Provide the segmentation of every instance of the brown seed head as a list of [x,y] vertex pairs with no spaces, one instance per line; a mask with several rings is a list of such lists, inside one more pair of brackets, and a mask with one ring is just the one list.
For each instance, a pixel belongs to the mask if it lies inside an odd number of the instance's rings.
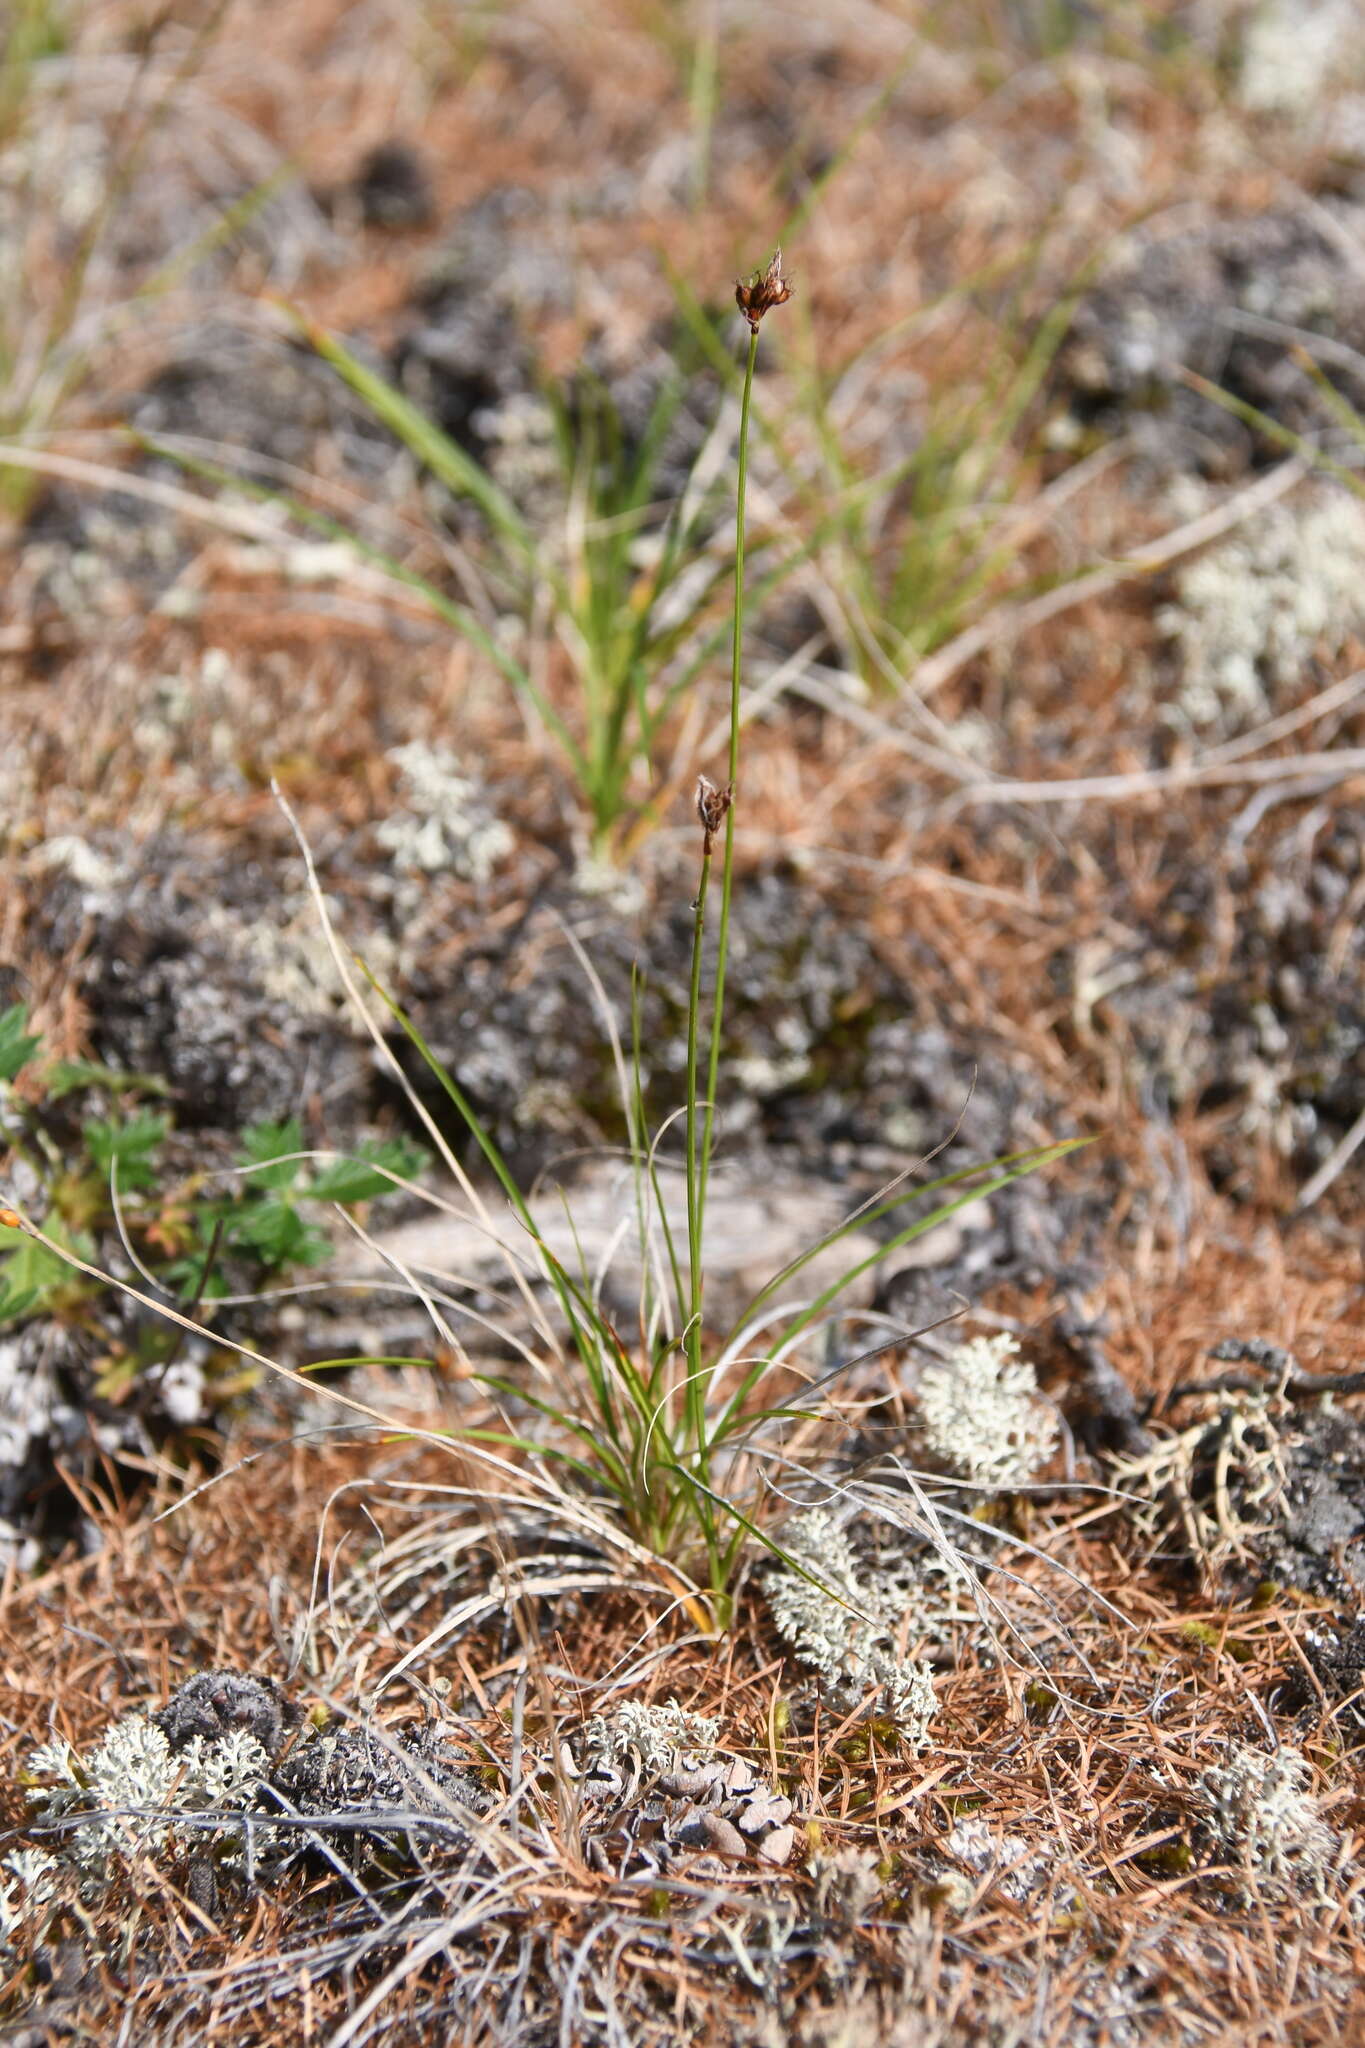
[[767,311],[790,300],[795,287],[782,273],[782,253],[779,246],[765,270],[755,270],[748,281],[738,281],[736,285],[736,302],[748,321],[752,332],[757,333],[761,320]]
[[708,859],[712,853],[714,838],[733,802],[733,783],[720,790],[704,776],[699,776],[696,797],[697,812],[704,832],[703,856]]

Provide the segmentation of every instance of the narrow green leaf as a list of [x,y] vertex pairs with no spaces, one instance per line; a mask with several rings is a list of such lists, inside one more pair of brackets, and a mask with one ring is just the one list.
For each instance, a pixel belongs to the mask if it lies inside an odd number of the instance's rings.
[[0,1082],[11,1082],[41,1045],[40,1037],[27,1033],[27,1013],[23,1004],[15,1004],[0,1014]]
[[472,500],[481,509],[498,535],[538,569],[541,565],[534,537],[511,499],[500,489],[490,474],[389,380],[362,362],[343,342],[296,308],[285,307],[303,338],[337,373],[370,410],[454,495]]

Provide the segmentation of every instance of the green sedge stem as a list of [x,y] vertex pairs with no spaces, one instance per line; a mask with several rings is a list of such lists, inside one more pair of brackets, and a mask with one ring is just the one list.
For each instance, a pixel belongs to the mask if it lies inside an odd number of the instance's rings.
[[[702,1366],[703,1306],[702,1241],[723,1028],[723,1014],[734,862],[734,810],[731,802],[726,809],[715,989],[711,1015],[705,1100],[701,1110],[701,1140],[697,1142],[699,1033],[705,907],[711,868],[711,834],[707,831],[695,911],[688,1025],[687,1100],[687,1151],[689,1266],[688,1319],[685,1350],[688,1369],[686,1401],[690,1437],[700,1480],[706,1483],[709,1461],[707,1430],[707,1385]],[[744,590],[745,521],[749,424],[758,330],[751,329],[740,415],[736,514],[735,581],[728,766],[728,785],[733,795],[739,768]]]
[[[688,1019],[686,1134],[689,1276],[685,1346],[687,1377],[685,1401],[689,1437],[698,1477],[704,1485],[708,1476],[707,1383],[703,1368],[703,1226],[713,1138],[714,1116],[723,1028],[724,993],[733,882],[734,805],[727,802],[715,990],[711,1014],[705,1101],[700,1107],[701,1136],[698,1144],[698,1065],[705,910],[712,859],[711,830],[706,831],[700,880],[695,904]],[[741,408],[738,455],[734,602],[728,774],[731,795],[737,780],[740,744],[745,528],[749,419],[759,332],[751,330]]]
[[698,1143],[698,1094],[699,1034],[705,910],[712,860],[708,833],[694,909],[694,924],[688,1014],[686,1133],[687,1202],[689,1253],[688,1297],[685,1306],[687,1321],[684,1350],[687,1368],[685,1404],[690,1441],[705,1465],[706,1386],[702,1376],[702,1296],[703,1292],[702,1229],[704,1209],[704,1187]]
[[[728,778],[733,796],[737,786],[740,757],[741,701],[748,445],[752,389],[759,335],[755,327],[750,336],[740,413],[736,517],[734,617],[733,624]],[[701,1153],[699,1199],[704,1212],[711,1157],[720,1060],[733,881],[735,830],[734,801],[726,812],[716,972]]]

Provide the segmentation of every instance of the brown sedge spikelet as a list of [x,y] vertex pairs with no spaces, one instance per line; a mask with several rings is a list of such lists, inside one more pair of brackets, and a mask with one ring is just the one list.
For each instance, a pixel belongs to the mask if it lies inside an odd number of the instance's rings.
[[756,269],[747,281],[737,280],[735,294],[737,303],[749,324],[751,331],[756,334],[765,313],[791,299],[795,290],[791,282],[782,273],[782,253],[780,247],[775,250],[766,270]]
[[712,856],[714,838],[732,804],[734,792],[733,783],[719,789],[704,774],[697,779],[696,808],[704,833],[703,858],[708,859]]

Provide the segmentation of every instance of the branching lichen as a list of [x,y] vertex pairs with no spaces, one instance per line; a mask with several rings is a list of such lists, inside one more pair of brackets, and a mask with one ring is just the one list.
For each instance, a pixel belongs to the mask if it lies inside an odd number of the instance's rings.
[[887,1714],[910,1745],[923,1748],[936,1707],[930,1669],[923,1661],[903,1659],[896,1647],[895,1633],[905,1615],[904,1582],[900,1579],[895,1593],[866,1571],[839,1522],[826,1509],[811,1509],[796,1517],[781,1532],[782,1548],[800,1571],[784,1563],[774,1564],[765,1577],[769,1605],[779,1632],[801,1660],[812,1668],[840,1699],[854,1704],[875,1688],[873,1709]]
[[1058,1439],[1059,1423],[1055,1413],[1039,1398],[1033,1366],[1017,1358],[1018,1346],[1012,1335],[1002,1334],[970,1340],[945,1360],[930,1362],[921,1372],[918,1389],[920,1419],[928,1452],[950,1472],[978,1485],[1004,1489],[1028,1482],[1052,1455]]
[[1177,579],[1178,602],[1165,609],[1159,621],[1178,651],[1183,679],[1174,711],[1179,723],[1198,729],[1234,726],[1265,715],[1280,688],[1296,684],[1317,650],[1333,656],[1365,619],[1365,506],[1342,490],[1327,490],[1315,500],[1277,507],[1182,570]]
[[39,1822],[59,1826],[63,1852],[93,1884],[106,1881],[117,1864],[157,1851],[202,1848],[235,1832],[230,1826],[221,1831],[177,1824],[181,1816],[255,1803],[256,1788],[271,1766],[267,1752],[254,1737],[236,1728],[216,1740],[196,1736],[176,1751],[156,1722],[136,1713],[118,1720],[86,1759],[61,1737],[35,1751],[28,1761],[28,1779],[53,1781],[30,1785],[29,1797]]
[[59,1895],[61,1867],[57,1859],[39,1849],[19,1849],[0,1861],[0,1956],[7,1956],[14,1948],[21,1932],[27,1928],[39,1933]]
[[1308,1762],[1299,1751],[1286,1747],[1269,1756],[1246,1745],[1232,1747],[1224,1764],[1207,1770],[1198,1781],[1205,1838],[1214,1853],[1234,1866],[1248,1891],[1262,1897],[1326,1896],[1329,1877],[1344,1846],[1339,1836],[1320,1816],[1318,1801],[1306,1788],[1311,1777]]
[[719,1731],[718,1719],[687,1711],[674,1700],[661,1705],[625,1701],[610,1714],[593,1716],[583,1729],[582,1746],[585,1761],[591,1766],[637,1762],[647,1774],[673,1769],[685,1758],[708,1757],[714,1753]]
[[1173,1523],[1209,1583],[1214,1583],[1231,1558],[1253,1559],[1258,1541],[1284,1520],[1286,1471],[1280,1423],[1285,1404],[1270,1394],[1233,1392],[1219,1397],[1217,1410],[1178,1433],[1162,1437],[1140,1455],[1112,1460],[1113,1477],[1130,1497],[1129,1514],[1136,1527],[1153,1537],[1164,1520]]
[[415,741],[392,750],[388,757],[400,771],[405,805],[380,823],[376,836],[399,867],[425,875],[452,873],[479,884],[487,882],[500,862],[512,851],[514,842],[509,828],[492,811],[480,787],[460,773],[456,759],[447,749]]
[[1004,1896],[1020,1904],[1027,1903],[1047,1883],[1052,1859],[1043,1851],[1031,1847],[1021,1835],[997,1832],[984,1818],[971,1813],[958,1819],[942,1846],[953,1865],[944,1865],[937,1885],[944,1901],[954,1912],[963,1912],[984,1889],[982,1880],[989,1878]]

